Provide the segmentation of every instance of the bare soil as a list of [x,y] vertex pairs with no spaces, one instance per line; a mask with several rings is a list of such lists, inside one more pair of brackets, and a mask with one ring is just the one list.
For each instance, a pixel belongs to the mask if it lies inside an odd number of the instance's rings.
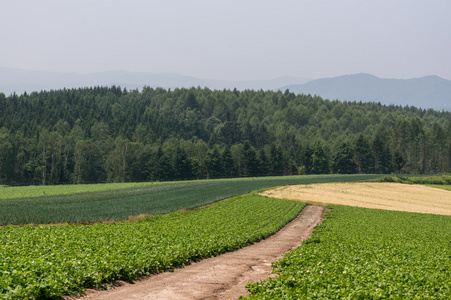
[[311,205],[306,207],[299,216],[276,234],[260,242],[233,252],[228,253],[215,257],[203,260],[172,272],[146,276],[133,284],[118,282],[119,287],[106,291],[89,290],[83,299],[190,299],[236,299],[247,294],[245,285],[250,282],[263,280],[275,275],[271,273],[271,263],[281,258],[283,254],[299,246],[303,240],[309,237],[315,225],[321,221],[325,208]]
[[262,195],[278,198],[297,200],[310,203],[324,205],[330,204],[363,207],[380,209],[424,213],[447,215],[451,215],[451,191],[444,190],[421,185],[411,185],[396,183],[331,183],[327,184],[320,184],[289,186],[265,191]]

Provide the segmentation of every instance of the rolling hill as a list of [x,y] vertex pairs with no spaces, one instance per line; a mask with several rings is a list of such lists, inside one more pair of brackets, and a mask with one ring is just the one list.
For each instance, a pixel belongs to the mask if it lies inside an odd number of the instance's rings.
[[145,85],[153,88],[159,87],[167,89],[199,87],[206,87],[219,90],[236,88],[239,90],[251,89],[258,90],[273,90],[285,85],[303,83],[312,79],[286,76],[265,80],[251,80],[243,81],[221,80],[212,80],[204,79],[173,73],[168,73],[164,74],[120,71],[113,71],[90,73],[63,73],[43,71],[35,71],[0,67],[0,91],[8,96],[13,93],[20,94],[25,92],[29,93],[36,91],[66,89],[82,87],[105,86],[118,86],[129,89],[127,90],[142,89]]
[[279,88],[283,90],[289,89],[291,92],[316,95],[333,100],[372,102],[379,102],[386,105],[392,104],[405,106],[408,105],[426,109],[431,108],[438,110],[444,110],[451,111],[451,81],[435,76],[428,76],[419,78],[407,79],[394,79],[380,78],[369,74],[361,73],[359,74],[347,75],[330,78],[316,79],[303,84],[289,85]]

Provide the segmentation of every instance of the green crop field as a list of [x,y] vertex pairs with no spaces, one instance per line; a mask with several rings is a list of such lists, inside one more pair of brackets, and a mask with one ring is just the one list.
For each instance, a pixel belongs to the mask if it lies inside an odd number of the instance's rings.
[[[16,198],[17,195],[22,195],[19,188],[11,188],[17,190],[8,193],[10,199],[4,199],[3,194],[0,195],[0,224],[40,224],[74,222],[87,222],[107,220],[122,220],[132,216],[143,214],[161,214],[179,210],[198,207],[231,197],[244,194],[259,189],[277,186],[300,184],[335,182],[344,182],[368,180],[380,177],[380,175],[325,175],[317,176],[268,177],[221,180],[212,180],[177,182],[161,184],[150,184],[134,187],[124,185],[128,188],[116,189],[122,185],[112,184],[113,189],[107,190],[109,185],[101,185],[89,187],[92,191],[98,189],[103,189],[103,191],[77,193],[86,190],[84,186],[78,191],[75,186],[57,186],[52,191],[56,194],[61,190],[61,195],[41,197],[33,197],[48,191],[45,187],[35,189],[35,194],[31,193],[28,198]],[[7,191],[9,188],[2,188],[0,191]],[[67,194],[68,189],[74,192],[71,194]]]
[[51,196],[64,195],[82,193],[96,192],[116,190],[130,188],[144,187],[150,185],[165,184],[162,182],[144,182],[140,183],[119,183],[97,184],[57,185],[53,185],[15,186],[0,186],[0,199],[10,199],[27,198]]
[[322,224],[316,227],[311,238],[304,242],[302,246],[285,255],[283,259],[276,263],[274,271],[280,275],[279,277],[247,285],[251,294],[248,299],[451,299],[451,216],[446,216],[390,211],[340,206],[334,206]]
[[130,281],[147,274],[165,271],[188,264],[192,261],[234,250],[257,241],[274,233],[299,214],[305,204],[294,201],[272,199],[254,195],[247,195],[226,200],[205,208],[142,219],[138,221],[109,224],[82,225],[6,226],[0,229],[0,299],[38,299],[59,298],[64,295],[81,293],[86,287],[100,287],[117,279]]

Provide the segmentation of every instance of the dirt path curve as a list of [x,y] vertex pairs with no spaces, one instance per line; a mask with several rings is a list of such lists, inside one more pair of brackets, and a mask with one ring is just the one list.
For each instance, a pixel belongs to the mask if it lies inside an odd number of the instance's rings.
[[172,272],[155,275],[147,276],[133,284],[126,284],[108,291],[89,291],[87,296],[82,299],[184,299],[236,299],[242,295],[246,295],[245,285],[250,282],[263,280],[275,275],[271,275],[271,263],[281,258],[283,254],[299,246],[303,240],[309,237],[315,225],[320,222],[325,209],[323,206],[306,206],[299,216],[276,234],[265,240],[242,249],[198,262]]

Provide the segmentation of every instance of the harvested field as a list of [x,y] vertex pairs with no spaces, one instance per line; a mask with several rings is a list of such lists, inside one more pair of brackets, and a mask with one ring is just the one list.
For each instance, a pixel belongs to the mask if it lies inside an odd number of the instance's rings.
[[329,204],[401,211],[436,214],[443,215],[451,215],[451,191],[444,190],[421,185],[412,185],[396,183],[329,183],[327,184],[319,184],[288,186],[265,191],[262,195],[271,197],[302,201],[314,204],[326,205]]

